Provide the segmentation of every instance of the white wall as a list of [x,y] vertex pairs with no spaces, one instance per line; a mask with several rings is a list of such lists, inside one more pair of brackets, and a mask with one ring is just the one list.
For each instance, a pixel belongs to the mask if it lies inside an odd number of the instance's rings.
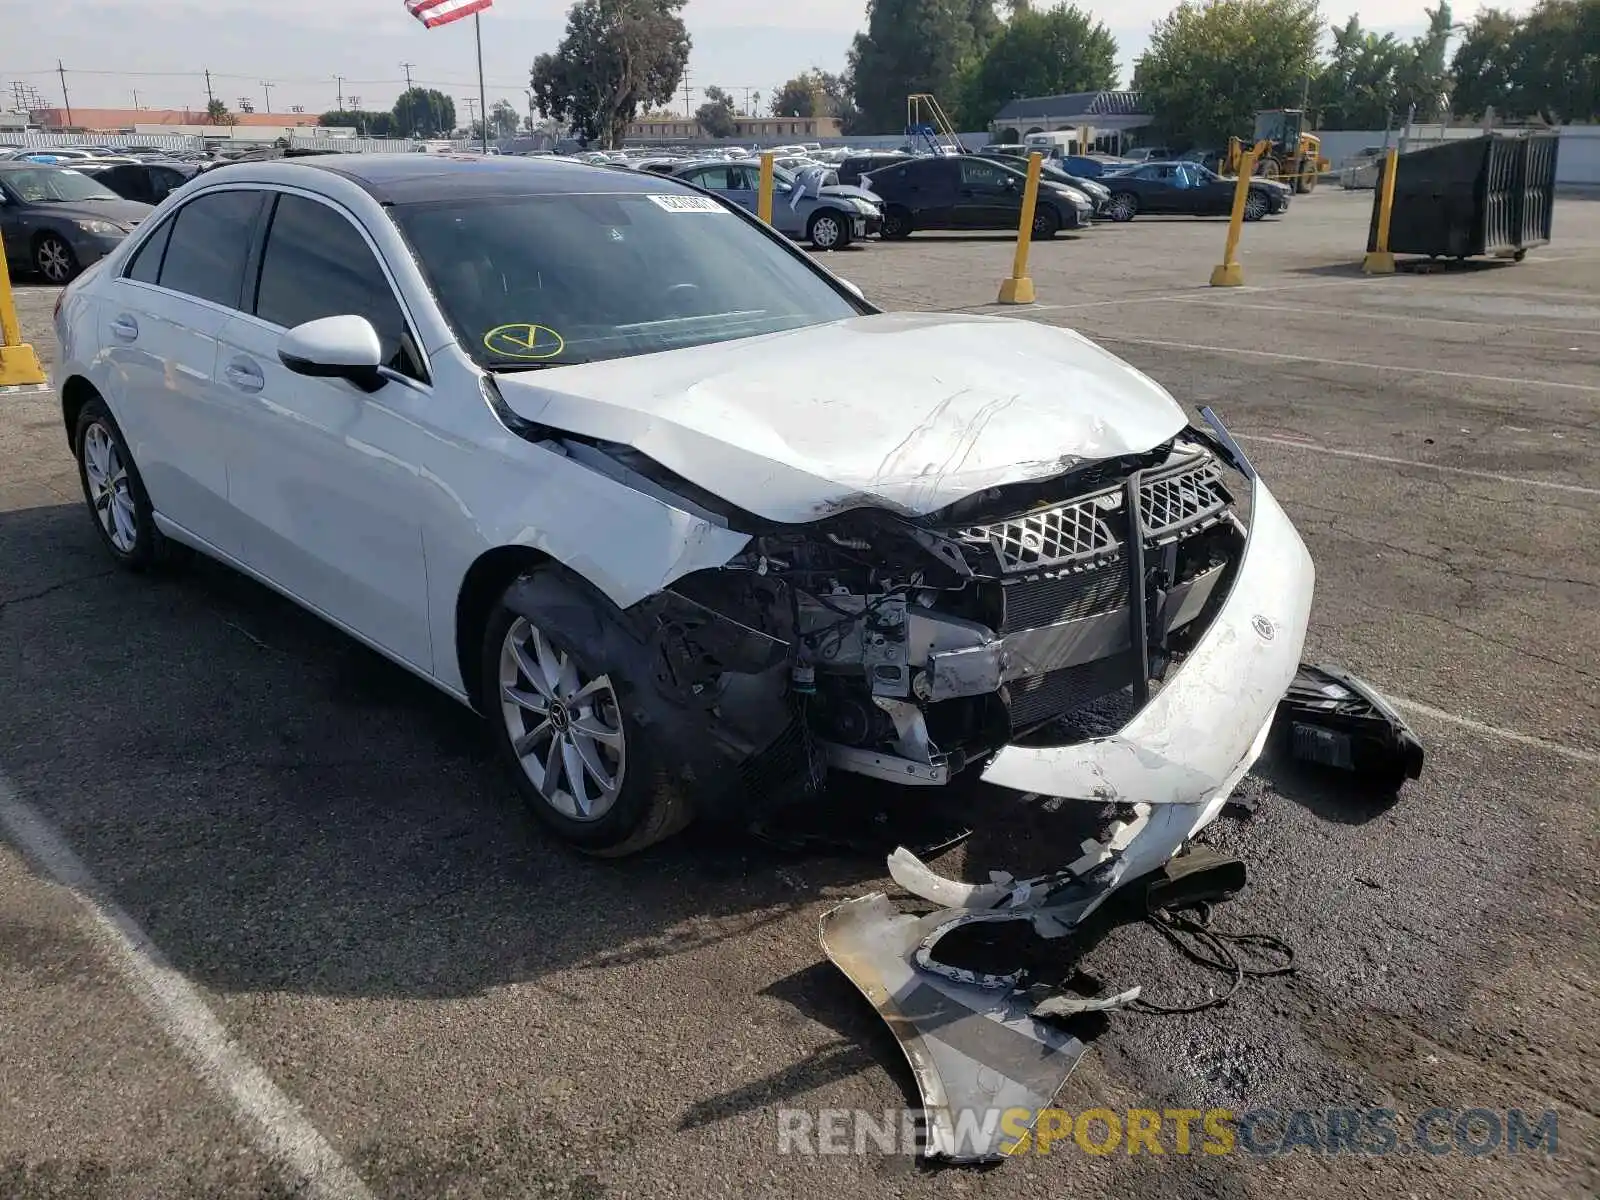
[[[1561,127],[1557,163],[1557,183],[1563,185],[1578,184],[1600,184],[1600,126],[1569,126]],[[1319,132],[1323,153],[1336,172],[1347,159],[1365,147],[1384,145],[1384,130]],[[1402,151],[1421,148],[1442,140],[1480,136],[1482,131],[1473,127],[1445,127],[1419,124],[1407,131],[1404,127],[1389,132],[1389,143],[1400,146]]]

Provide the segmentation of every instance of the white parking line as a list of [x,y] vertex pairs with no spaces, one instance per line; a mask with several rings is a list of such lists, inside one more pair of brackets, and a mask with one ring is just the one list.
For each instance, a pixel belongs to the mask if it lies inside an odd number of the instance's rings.
[[1477,478],[1524,487],[1539,488],[1583,495],[1600,496],[1600,488],[1505,474],[1359,451],[1332,448],[1313,441],[1279,436],[1240,433],[1229,430],[1239,441],[1256,442],[1312,451],[1319,454],[1384,464],[1411,467]]
[[1496,376],[1387,363],[1381,364],[1259,350],[1135,337],[1117,334],[1082,331],[1092,340],[1152,346],[1197,352],[1258,357],[1281,361],[1301,362],[1325,366],[1357,368],[1382,372],[1391,372],[1524,386],[1536,386],[1600,394],[1600,386],[1568,382]]
[[1386,696],[1398,708],[1463,728],[1483,736],[1496,738],[1543,751],[1569,760],[1591,766],[1600,766],[1600,753],[1570,746],[1540,737],[1498,727],[1416,701],[1392,696]]
[[1396,321],[1433,323],[1479,327],[1513,327],[1519,332],[1544,332],[1568,335],[1577,338],[1590,336],[1589,331],[1575,328],[1527,325],[1514,318],[1504,318],[1497,320],[1477,320],[1419,316],[1388,311],[1336,309],[1290,305],[1254,304],[1201,297],[1160,298],[1163,302],[1189,304],[1201,306],[1312,315],[1322,317],[1349,317],[1373,319],[1392,323]]
[[191,1061],[203,1078],[231,1101],[236,1113],[252,1126],[257,1148],[284,1171],[294,1193],[329,1200],[373,1200],[370,1191],[294,1104],[228,1035],[195,987],[174,968],[138,924],[108,896],[61,836],[4,775],[0,775],[0,825],[27,857],[74,896],[83,909],[89,935],[100,944],[162,1027]]

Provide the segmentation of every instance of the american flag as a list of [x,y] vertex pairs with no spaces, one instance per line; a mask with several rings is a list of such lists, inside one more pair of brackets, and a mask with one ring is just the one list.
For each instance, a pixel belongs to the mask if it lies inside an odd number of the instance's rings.
[[405,7],[410,14],[415,17],[427,28],[434,28],[474,14],[491,7],[492,0],[406,0]]

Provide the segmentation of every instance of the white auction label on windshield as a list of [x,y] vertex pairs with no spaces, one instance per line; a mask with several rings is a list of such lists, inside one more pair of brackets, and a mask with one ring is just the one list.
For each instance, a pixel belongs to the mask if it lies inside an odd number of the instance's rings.
[[669,194],[651,194],[648,198],[658,206],[670,212],[688,212],[727,213],[727,209],[711,198],[702,196]]

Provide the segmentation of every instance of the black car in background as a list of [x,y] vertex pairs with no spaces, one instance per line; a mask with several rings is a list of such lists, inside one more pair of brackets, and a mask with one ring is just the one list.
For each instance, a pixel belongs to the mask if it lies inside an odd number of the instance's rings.
[[[1062,183],[1087,193],[1098,214],[1109,200],[1110,193],[1100,182],[1073,175],[1064,169],[1059,160],[1043,158],[1041,165],[1041,179]],[[1003,148],[999,150],[987,149],[977,152],[975,156],[996,161],[1024,173],[1028,170],[1031,153],[1019,148],[1016,152]]]
[[122,198],[152,205],[159,204],[171,192],[189,180],[198,171],[198,164],[181,162],[148,161],[104,166],[84,166],[81,170]]
[[[1218,175],[1199,163],[1182,161],[1149,164],[1102,176],[1099,181],[1112,192],[1105,212],[1114,221],[1129,221],[1140,213],[1158,215],[1225,216],[1230,215],[1238,179]],[[1292,193],[1289,186],[1263,177],[1251,179],[1243,218],[1252,221],[1287,210]]]
[[837,166],[835,171],[840,185],[860,186],[862,176],[886,166],[908,161],[910,156],[900,151],[883,151],[851,156],[841,161]]
[[148,205],[123,199],[78,169],[25,161],[0,162],[0,236],[10,268],[36,271],[51,283],[63,284],[116,247],[152,210]]
[[[1017,230],[1027,175],[1007,165],[971,154],[906,159],[864,175],[862,182],[883,199],[882,236],[886,239],[904,238],[917,230]],[[1046,239],[1063,229],[1078,229],[1090,223],[1094,205],[1082,191],[1041,178],[1034,216],[1033,237]]]

